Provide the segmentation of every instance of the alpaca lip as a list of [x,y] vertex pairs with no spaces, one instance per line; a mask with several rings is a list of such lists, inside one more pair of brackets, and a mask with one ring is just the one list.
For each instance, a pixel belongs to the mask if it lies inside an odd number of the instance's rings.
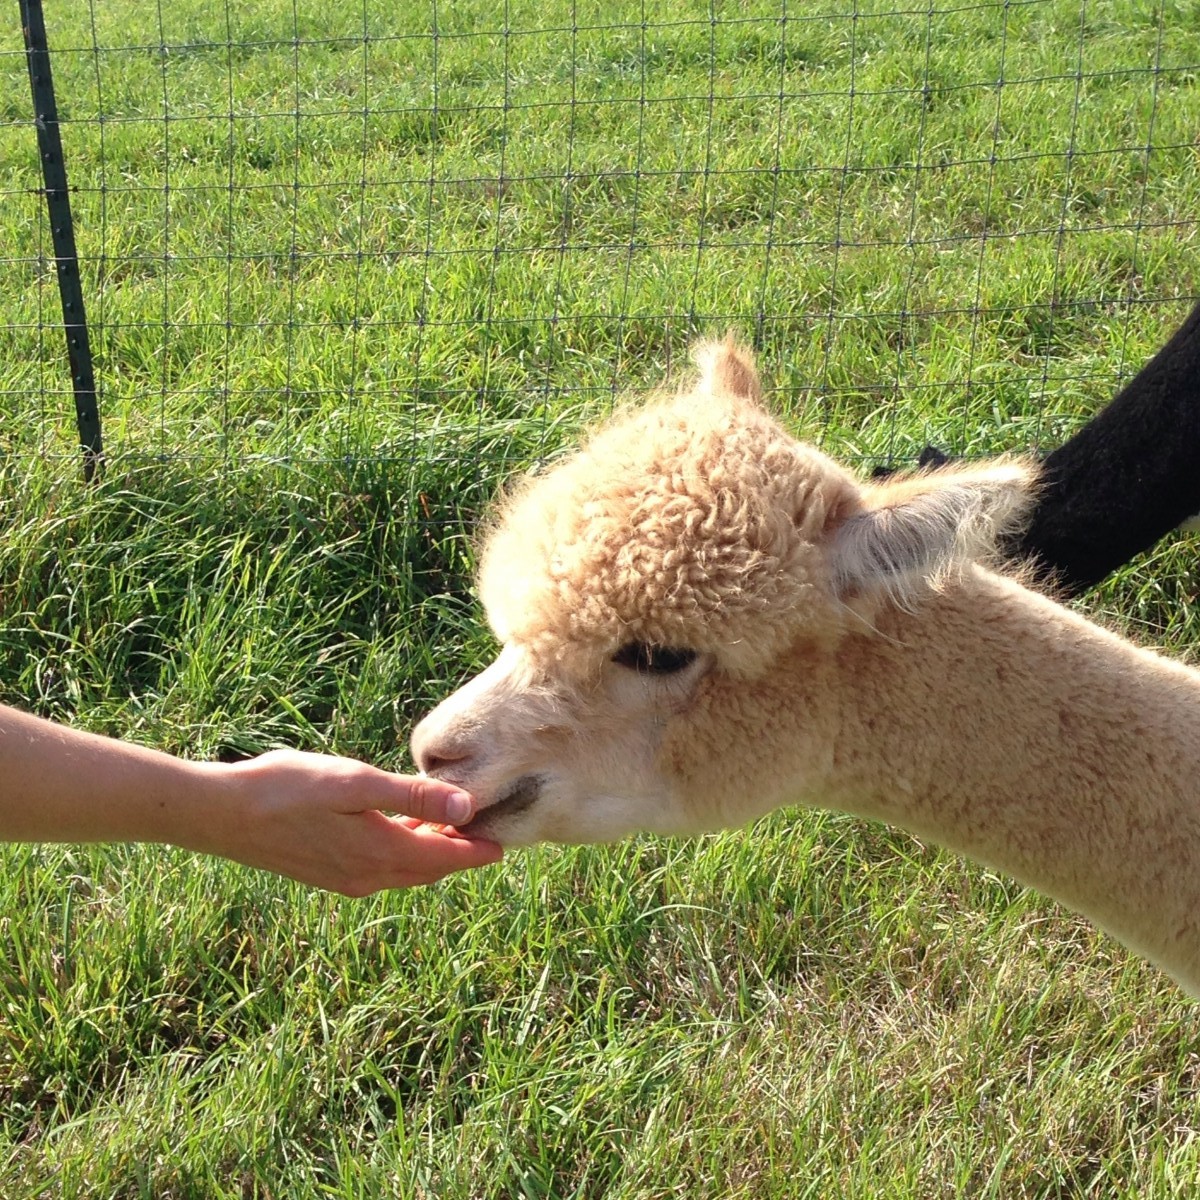
[[529,775],[520,778],[499,800],[476,812],[470,821],[457,827],[460,832],[467,833],[482,832],[492,824],[495,818],[519,813],[531,807],[537,800],[541,790],[542,780],[538,775]]

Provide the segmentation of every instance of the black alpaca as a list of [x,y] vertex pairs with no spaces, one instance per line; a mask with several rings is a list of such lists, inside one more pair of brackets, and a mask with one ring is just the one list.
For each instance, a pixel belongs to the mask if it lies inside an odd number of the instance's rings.
[[[1179,330],[1105,408],[1043,461],[1043,487],[1027,529],[1004,548],[1009,558],[1031,560],[1039,574],[1067,596],[1080,594],[1200,512],[1200,307],[1198,303]],[[928,445],[919,456],[918,467],[939,467],[950,460],[940,450]],[[891,474],[891,468],[877,468],[876,475]]]
[[1200,303],[1176,333],[1106,407],[1044,461],[1043,488],[1028,528],[1007,550],[1013,557],[1030,558],[1070,596],[1086,590],[1200,511]]

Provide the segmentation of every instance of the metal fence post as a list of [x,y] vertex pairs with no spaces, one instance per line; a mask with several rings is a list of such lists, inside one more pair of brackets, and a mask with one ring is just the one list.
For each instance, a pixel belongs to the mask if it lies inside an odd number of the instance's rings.
[[102,442],[94,373],[63,153],[41,0],[19,0],[44,186],[51,231],[80,441],[84,454],[84,478],[90,482],[102,461]]

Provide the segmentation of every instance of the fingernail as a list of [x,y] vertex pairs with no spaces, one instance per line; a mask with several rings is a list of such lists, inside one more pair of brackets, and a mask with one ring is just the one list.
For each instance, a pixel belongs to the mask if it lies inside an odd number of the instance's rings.
[[471,817],[474,807],[471,797],[464,792],[456,792],[448,796],[446,802],[446,814],[448,823],[457,825],[466,821]]

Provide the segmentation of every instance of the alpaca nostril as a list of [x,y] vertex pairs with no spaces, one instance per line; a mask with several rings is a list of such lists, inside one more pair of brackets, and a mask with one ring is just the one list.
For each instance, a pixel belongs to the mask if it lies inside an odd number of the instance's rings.
[[443,703],[416,725],[408,746],[413,752],[413,761],[421,772],[470,790],[470,777],[478,768],[483,749],[478,729],[465,723],[456,715],[455,710]]
[[458,781],[465,773],[464,767],[473,756],[472,748],[466,739],[456,735],[444,726],[440,726],[426,718],[413,731],[411,742],[412,755],[418,770],[430,776],[443,778],[452,773]]
[[439,778],[452,771],[455,766],[466,762],[469,758],[469,754],[453,755],[440,755],[428,753],[422,753],[417,758],[417,765],[420,770],[427,775]]

